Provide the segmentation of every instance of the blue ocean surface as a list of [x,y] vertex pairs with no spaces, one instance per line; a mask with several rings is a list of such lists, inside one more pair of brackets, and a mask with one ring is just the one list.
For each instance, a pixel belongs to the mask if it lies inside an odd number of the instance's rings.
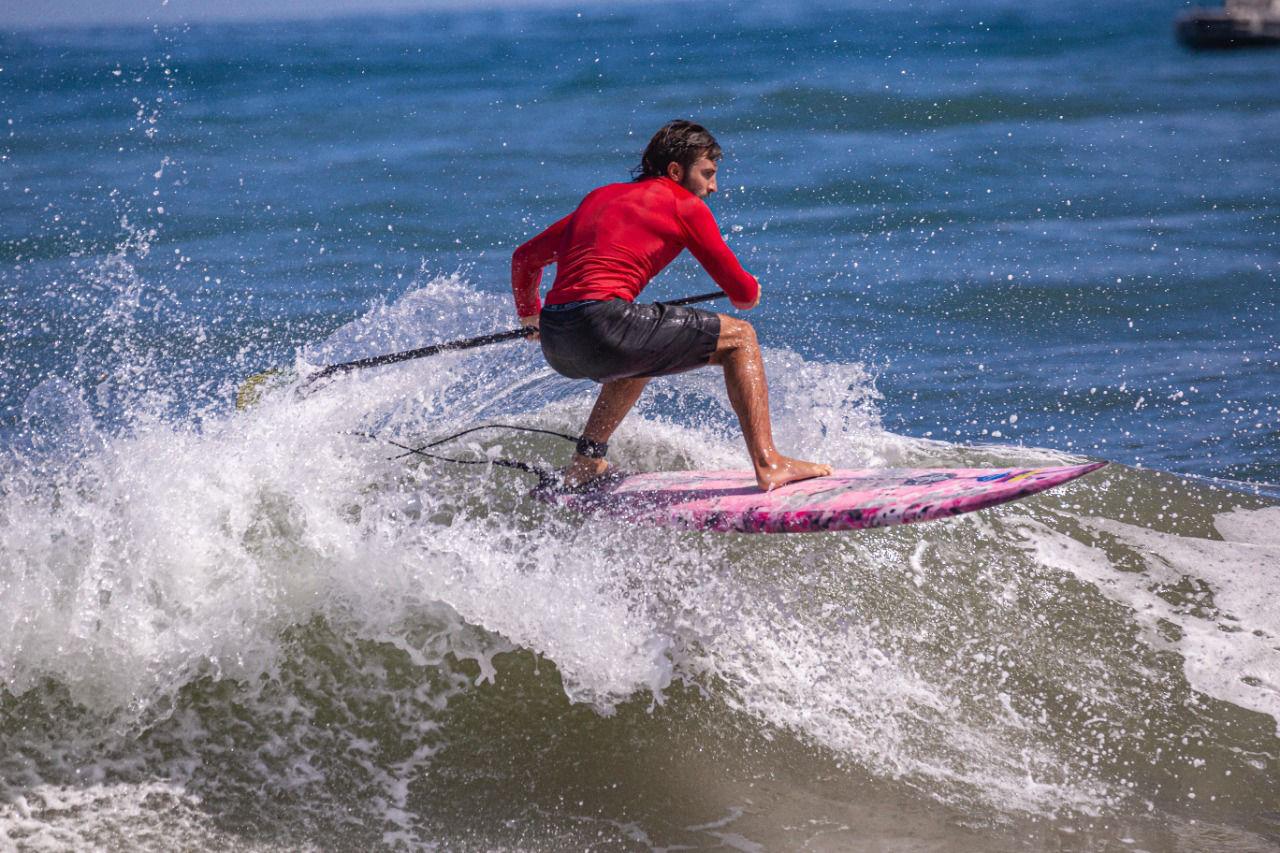
[[[24,848],[176,842],[185,847],[521,849],[699,847],[848,849],[919,842],[940,850],[1100,849],[1280,849],[1280,621],[1280,507],[1280,51],[1190,53],[1173,40],[1174,3],[948,2],[560,4],[276,21],[0,29],[0,839]],[[585,522],[531,503],[518,474],[398,460],[382,439],[429,439],[494,420],[576,431],[595,389],[552,374],[534,346],[520,342],[352,374],[301,402],[286,392],[238,414],[234,396],[247,376],[276,367],[301,369],[511,328],[510,253],[601,184],[627,180],[653,130],[677,116],[705,123],[726,150],[712,207],[729,244],[764,287],[753,321],[765,350],[780,449],[843,467],[1042,465],[1103,458],[1116,464],[1061,491],[957,521],[851,535],[722,537]],[[617,464],[643,469],[747,466],[718,373],[702,371],[654,383],[613,444]],[[567,450],[551,439],[476,435],[456,451],[564,463]],[[687,254],[645,289],[646,300],[704,293],[715,286]]]
[[[168,300],[185,318],[162,311],[130,332],[143,341],[205,332],[198,346],[158,348],[201,381],[241,364],[260,368],[427,276],[461,271],[479,292],[507,293],[511,248],[568,211],[595,185],[626,179],[650,133],[671,116],[695,116],[718,134],[728,152],[714,209],[733,245],[766,288],[762,308],[751,316],[765,341],[822,361],[862,360],[876,372],[887,425],[901,433],[970,442],[998,440],[1052,447],[1182,473],[1273,483],[1280,478],[1277,432],[1277,101],[1278,54],[1191,55],[1170,39],[1170,3],[1076,6],[949,3],[890,10],[867,6],[726,6],[692,20],[648,8],[507,10],[279,23],[18,32],[4,36],[4,298],[8,307],[2,412],[11,426],[29,389],[72,356],[64,340],[111,298],[70,287],[91,260],[120,250],[146,281],[142,302]],[[655,298],[709,290],[707,277],[688,258],[652,286]]]

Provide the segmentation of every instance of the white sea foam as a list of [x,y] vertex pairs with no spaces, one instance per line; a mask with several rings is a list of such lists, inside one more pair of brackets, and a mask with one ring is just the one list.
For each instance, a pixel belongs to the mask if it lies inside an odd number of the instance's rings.
[[[1134,550],[1141,556],[1144,570],[1139,573],[1116,566],[1102,546],[1092,546],[1038,524],[1028,542],[1043,564],[1061,568],[1089,582],[1110,599],[1129,607],[1151,645],[1179,653],[1186,678],[1193,688],[1209,696],[1272,716],[1280,736],[1280,610],[1275,605],[1275,591],[1280,588],[1280,507],[1254,510],[1235,510],[1216,515],[1214,523],[1223,540],[1166,533],[1106,518],[1084,518],[1085,525]],[[1162,593],[1179,587],[1187,591],[1172,600]]]
[[[1106,785],[1066,770],[1052,743],[997,690],[982,691],[980,713],[955,697],[957,673],[940,674],[906,653],[878,623],[873,597],[838,589],[822,595],[865,602],[865,610],[822,603],[808,573],[853,568],[927,596],[932,581],[966,572],[974,534],[999,539],[976,522],[950,527],[958,539],[945,549],[909,532],[811,545],[657,532],[603,520],[583,525],[524,499],[528,482],[509,472],[387,460],[396,451],[368,434],[404,439],[440,435],[498,417],[573,431],[592,399],[592,387],[551,376],[534,347],[519,342],[483,354],[457,353],[342,378],[301,400],[280,392],[245,413],[205,412],[198,421],[173,417],[163,399],[126,412],[124,428],[104,428],[70,384],[50,382],[28,401],[31,446],[6,457],[1,494],[0,678],[15,695],[52,680],[117,740],[84,741],[81,759],[164,735],[177,757],[163,759],[166,777],[208,794],[222,784],[208,721],[183,705],[182,691],[199,679],[234,681],[269,742],[241,768],[254,783],[281,790],[313,790],[326,783],[325,755],[344,754],[374,794],[386,841],[420,841],[409,790],[446,738],[438,716],[468,686],[452,661],[471,661],[481,682],[495,678],[495,655],[523,649],[554,662],[567,697],[608,716],[624,701],[661,702],[675,679],[696,683],[714,700],[772,732],[784,731],[876,774],[898,778],[939,798],[1032,813],[1095,811],[1108,799]],[[965,460],[954,447],[895,436],[879,428],[873,379],[858,365],[812,363],[784,350],[767,352],[779,445],[845,467]],[[623,467],[742,467],[744,455],[720,376],[704,370],[658,382],[614,438],[612,458]],[[444,277],[368,314],[299,357],[302,367],[469,334],[509,323],[505,300],[475,292],[457,277]],[[336,636],[329,654],[349,664],[348,682],[299,666],[291,633],[319,623]],[[451,453],[512,452],[550,464],[568,456],[561,444],[516,436],[475,436]],[[367,660],[358,643],[374,642],[403,654],[425,686],[408,694],[383,683],[382,662]],[[358,720],[365,701],[396,708],[388,737],[401,758],[387,764]],[[103,763],[99,783],[143,784],[147,773]],[[72,770],[28,770],[8,790],[29,791]],[[992,448],[967,451],[972,458],[1053,458],[1037,451]],[[324,730],[308,720],[337,712]],[[1014,596],[994,580],[989,594]],[[423,673],[450,672],[435,683]]]
[[182,786],[163,782],[96,784],[83,787],[35,785],[6,803],[0,803],[0,845],[31,851],[63,851],[73,849],[102,849],[165,850],[179,844],[190,849],[214,849],[234,847],[244,850],[244,844],[234,834],[218,830],[199,808],[199,798],[187,793]]

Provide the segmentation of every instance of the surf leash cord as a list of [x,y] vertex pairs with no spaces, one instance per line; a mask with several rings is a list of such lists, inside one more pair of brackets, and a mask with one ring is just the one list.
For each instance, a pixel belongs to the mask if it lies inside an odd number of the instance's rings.
[[497,423],[472,427],[417,447],[411,447],[394,440],[382,438],[368,433],[356,433],[365,437],[385,441],[405,452],[387,458],[394,461],[409,456],[417,456],[433,460],[468,465],[491,465],[527,472],[539,478],[538,488],[556,487],[559,477],[558,471],[520,460],[502,458],[462,459],[431,453],[428,450],[475,432],[492,429],[503,429],[548,435],[579,444],[586,439],[553,430],[517,425]]

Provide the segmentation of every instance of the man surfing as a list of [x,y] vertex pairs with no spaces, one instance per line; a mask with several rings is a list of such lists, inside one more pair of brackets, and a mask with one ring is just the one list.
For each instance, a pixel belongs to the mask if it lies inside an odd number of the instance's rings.
[[[534,328],[549,366],[568,378],[590,378],[603,386],[578,442],[576,455],[564,474],[565,486],[574,489],[605,473],[608,440],[652,377],[683,372],[712,363],[723,367],[729,399],[738,417],[759,487],[767,491],[794,481],[830,475],[831,466],[784,457],[773,444],[766,381],[760,349],[753,326],[737,318],[686,307],[634,303],[642,288],[687,247],[738,309],[750,310],[760,302],[760,286],[728,248],[704,199],[714,192],[721,148],[705,127],[679,119],[663,126],[648,144],[633,182],[605,185],[588,194],[575,211],[516,249],[512,259],[512,287],[521,324]],[[544,266],[557,263],[556,278],[543,306],[539,301],[539,286]]]

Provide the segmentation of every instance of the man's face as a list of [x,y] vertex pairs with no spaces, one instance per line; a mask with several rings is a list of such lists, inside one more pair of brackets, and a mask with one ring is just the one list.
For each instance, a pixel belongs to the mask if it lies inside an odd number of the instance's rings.
[[684,170],[678,163],[671,163],[668,168],[668,176],[693,194],[701,198],[705,198],[717,191],[716,178],[718,167],[716,162],[706,157],[701,157],[688,170]]

